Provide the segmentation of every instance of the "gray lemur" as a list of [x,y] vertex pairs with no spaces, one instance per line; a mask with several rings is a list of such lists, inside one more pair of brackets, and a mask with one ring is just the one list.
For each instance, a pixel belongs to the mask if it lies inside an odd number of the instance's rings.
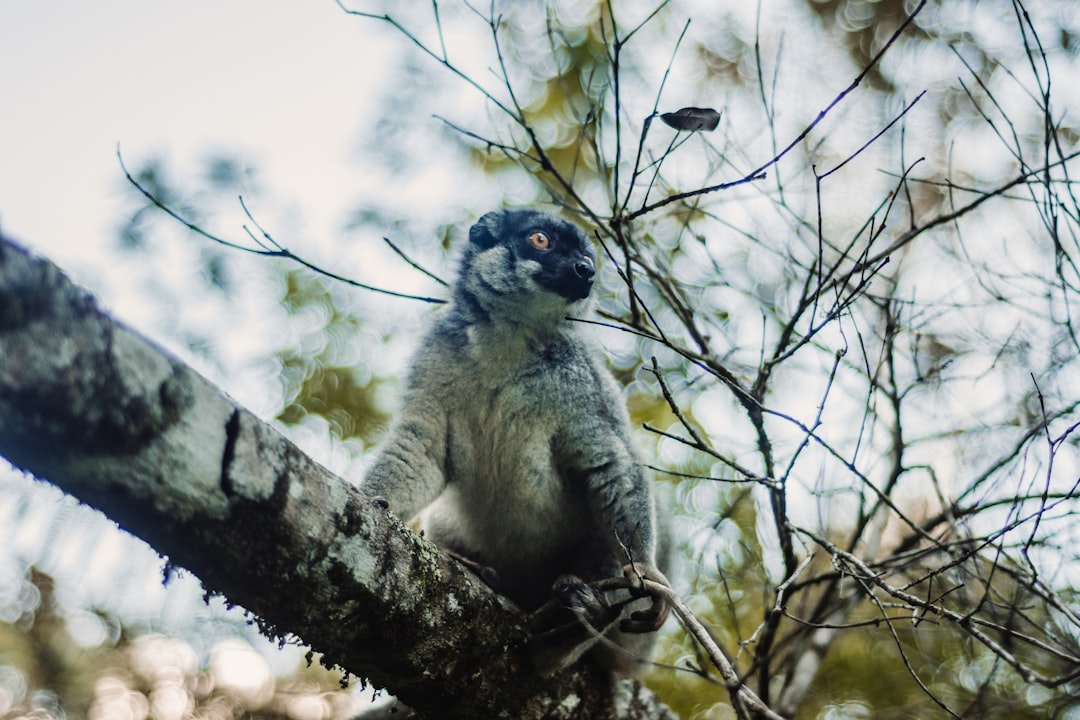
[[[649,483],[633,450],[628,417],[620,390],[583,335],[584,326],[567,318],[587,314],[595,273],[594,254],[581,230],[567,222],[532,210],[506,210],[485,214],[471,229],[449,305],[441,311],[413,357],[401,411],[361,489],[369,495],[382,497],[403,520],[418,516],[426,537],[476,568],[493,587],[534,616],[532,652],[538,671],[549,672],[565,667],[585,653],[607,667],[629,673],[649,654],[655,631],[668,615],[668,605],[662,598],[645,596],[642,578],[664,583],[669,556],[666,524],[660,524]],[[636,591],[595,592],[587,583],[626,575]]]

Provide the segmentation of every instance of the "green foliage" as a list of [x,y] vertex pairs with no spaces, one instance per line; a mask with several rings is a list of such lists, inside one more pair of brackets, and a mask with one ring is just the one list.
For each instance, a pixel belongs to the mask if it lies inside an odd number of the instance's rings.
[[[192,218],[196,222],[200,221],[196,209],[184,203],[175,190],[175,184],[167,178],[165,164],[161,158],[151,158],[144,161],[141,166],[134,174],[135,179],[164,204],[177,210]],[[157,209],[155,205],[142,201],[125,220],[118,232],[120,248],[129,251],[144,250],[147,242],[146,233],[149,225],[155,217]]]
[[22,584],[14,595],[16,601],[3,610],[5,618],[15,615],[14,622],[0,622],[0,704],[0,717],[18,716],[20,709],[28,711],[30,704],[46,711],[69,707],[83,716],[92,696],[93,678],[80,671],[80,667],[96,667],[103,654],[99,649],[81,649],[72,639],[62,618],[57,613],[53,578],[30,567]]
[[568,187],[561,179],[568,179],[573,186],[606,185],[610,179],[599,142],[605,116],[604,102],[608,92],[612,68],[605,35],[603,2],[575,8],[588,23],[574,28],[560,23],[550,7],[546,31],[542,32],[531,22],[510,12],[498,29],[505,38],[507,58],[517,67],[539,66],[552,71],[541,75],[533,75],[530,82],[519,88],[516,98],[520,111],[515,132],[517,142],[535,152],[509,153],[495,144],[471,146],[471,157],[480,169],[489,174],[520,168],[532,174],[540,185],[559,203],[569,202]]
[[383,382],[360,363],[357,345],[361,337],[362,324],[358,317],[340,311],[324,281],[305,270],[291,270],[286,273],[286,287],[282,303],[290,316],[301,319],[306,329],[298,344],[277,350],[276,357],[281,367],[281,378],[285,391],[285,403],[277,418],[285,424],[299,424],[308,416],[322,417],[328,423],[331,431],[340,439],[358,438],[366,444],[373,443],[389,423],[389,415],[379,401],[379,390]]
[[70,622],[55,602],[52,577],[30,567],[17,594],[19,602],[0,609],[0,617],[18,616],[12,621],[0,621],[0,718],[41,720],[143,718],[190,720],[197,718],[220,720],[276,720],[347,716],[358,710],[353,694],[343,688],[342,674],[302,661],[287,675],[275,678],[265,660],[242,639],[223,639],[201,660],[186,642],[125,625],[121,619],[98,612],[97,619],[108,631],[89,641],[72,636]]

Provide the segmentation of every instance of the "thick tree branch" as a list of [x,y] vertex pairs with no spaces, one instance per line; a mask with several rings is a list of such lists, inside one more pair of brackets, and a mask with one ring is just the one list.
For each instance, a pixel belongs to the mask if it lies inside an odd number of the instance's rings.
[[522,615],[376,504],[303,454],[278,432],[238,406],[191,369],[101,312],[90,295],[73,285],[53,264],[0,237],[0,454],[20,468],[50,482],[102,512],[203,581],[205,587],[256,614],[264,630],[280,637],[296,636],[322,654],[324,661],[389,689],[427,717],[611,718],[672,717],[645,688],[629,680],[613,684],[608,676],[585,667],[545,681],[530,671],[522,648],[527,635]]

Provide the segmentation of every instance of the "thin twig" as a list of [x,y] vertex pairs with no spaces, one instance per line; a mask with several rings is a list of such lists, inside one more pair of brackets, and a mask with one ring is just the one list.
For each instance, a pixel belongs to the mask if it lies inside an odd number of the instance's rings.
[[442,299],[404,293],[366,284],[330,271],[311,262],[287,249],[271,237],[255,220],[241,198],[240,203],[247,217],[260,232],[258,237],[246,227],[242,228],[258,247],[252,247],[227,240],[208,231],[187,219],[161,201],[131,174],[124,163],[120,150],[118,145],[117,156],[123,173],[129,183],[134,187],[153,205],[191,231],[204,238],[228,248],[266,257],[284,258],[326,277],[357,288],[395,297],[420,301],[435,304],[441,304],[447,301]]

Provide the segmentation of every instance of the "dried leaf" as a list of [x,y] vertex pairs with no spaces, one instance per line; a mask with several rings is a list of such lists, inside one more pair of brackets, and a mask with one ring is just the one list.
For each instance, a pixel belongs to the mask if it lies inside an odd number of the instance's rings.
[[710,108],[685,107],[675,112],[660,114],[661,119],[669,126],[677,130],[688,131],[711,131],[716,129],[721,116],[719,112]]

